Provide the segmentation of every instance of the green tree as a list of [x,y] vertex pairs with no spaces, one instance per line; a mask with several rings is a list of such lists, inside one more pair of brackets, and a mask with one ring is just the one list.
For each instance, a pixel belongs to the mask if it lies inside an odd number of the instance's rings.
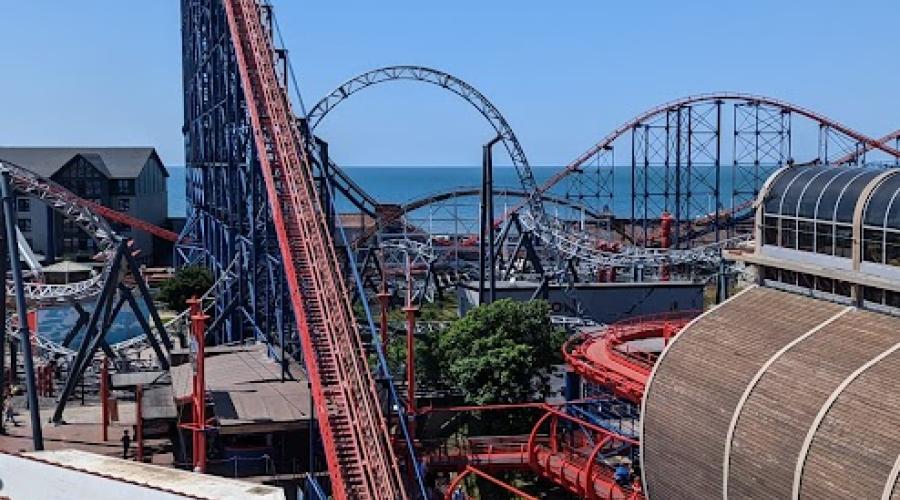
[[439,338],[438,355],[443,373],[455,385],[461,389],[470,404],[510,403],[528,401],[549,395],[549,376],[553,366],[562,362],[561,347],[565,339],[565,332],[551,325],[549,305],[544,301],[517,302],[505,299],[469,311],[467,315],[453,323]]
[[213,277],[211,273],[207,268],[199,266],[188,266],[180,269],[176,272],[174,277],[164,283],[161,287],[159,296],[160,300],[166,303],[170,309],[180,311],[187,308],[186,300],[194,296],[199,297],[209,289],[214,283]]

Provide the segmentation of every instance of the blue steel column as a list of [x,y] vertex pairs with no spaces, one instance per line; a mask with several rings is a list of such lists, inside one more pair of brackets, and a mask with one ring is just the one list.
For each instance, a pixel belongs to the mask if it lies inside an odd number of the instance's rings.
[[15,210],[14,202],[15,198],[9,183],[9,175],[8,171],[3,171],[0,186],[2,192],[7,248],[7,252],[15,288],[17,312],[22,350],[27,392],[27,400],[31,419],[33,448],[37,451],[44,449],[39,407],[35,377],[31,340],[27,317],[27,307],[17,241]]
[[[183,67],[184,87],[184,128],[186,159],[189,180],[188,199],[189,212],[196,221],[189,236],[193,245],[202,249],[205,264],[218,279],[236,256],[239,262],[232,270],[234,278],[217,290],[212,316],[217,317],[227,311],[228,317],[215,335],[218,342],[238,341],[250,336],[262,339],[280,338],[283,330],[288,343],[294,343],[294,329],[288,301],[284,301],[283,273],[262,178],[253,143],[236,61],[222,0],[182,0]],[[234,302],[238,307],[227,308]]]

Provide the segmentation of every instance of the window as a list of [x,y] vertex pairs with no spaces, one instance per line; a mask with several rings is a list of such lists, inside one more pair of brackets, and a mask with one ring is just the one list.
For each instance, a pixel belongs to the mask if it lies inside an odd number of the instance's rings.
[[829,278],[817,276],[816,279],[816,290],[828,293],[834,293],[834,280]]
[[850,258],[852,254],[852,228],[848,225],[838,224],[835,228],[835,256]]
[[834,226],[831,224],[816,223],[816,252],[822,254],[829,255],[833,255],[834,251],[833,246],[833,236]]
[[798,280],[797,285],[805,289],[810,289],[810,290],[814,288],[814,276],[810,274],[804,273],[800,273],[798,276]]
[[99,181],[93,180],[95,181],[85,181],[85,197],[96,197],[101,195],[102,193],[101,185]]
[[782,270],[781,275],[781,282],[791,285],[797,285],[797,272],[788,270]]
[[135,185],[135,181],[132,179],[116,179],[113,183],[113,190],[114,194],[120,194],[129,195],[134,194]]
[[886,231],[885,258],[884,262],[889,265],[896,266],[900,266],[900,232],[892,231]]
[[130,201],[132,201],[128,198],[122,198],[117,201],[117,209],[122,212],[128,212],[130,209]]
[[763,236],[765,245],[778,245],[778,219],[774,217],[765,217],[764,219]]
[[809,252],[813,251],[814,235],[814,223],[806,221],[798,221],[798,233],[797,248],[800,250]]
[[850,297],[852,288],[851,284],[847,282],[843,281],[835,280],[835,288],[834,293],[841,296]]
[[781,240],[781,246],[787,248],[796,248],[796,221],[792,219],[787,219],[783,218],[781,221],[781,232],[780,236]]
[[882,289],[870,287],[864,287],[864,300],[870,302],[879,304],[883,304],[883,298],[884,292]]
[[885,291],[885,304],[893,308],[900,308],[900,293],[892,291]]
[[862,246],[862,256],[863,260],[878,263],[883,263],[883,241],[884,233],[882,230],[868,229],[864,229]]
[[67,219],[63,219],[63,231],[65,234],[76,233],[80,231],[79,227],[73,220]]
[[21,231],[25,231],[25,232],[33,230],[32,229],[32,223],[31,219],[25,218],[21,218],[19,219],[18,219],[17,223]]
[[29,198],[17,198],[17,212],[30,212],[31,205]]

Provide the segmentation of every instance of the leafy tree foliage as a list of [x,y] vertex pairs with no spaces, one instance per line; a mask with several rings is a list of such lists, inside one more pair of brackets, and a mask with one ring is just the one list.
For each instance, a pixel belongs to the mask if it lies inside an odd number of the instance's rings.
[[453,323],[439,338],[437,359],[445,376],[464,392],[468,402],[472,404],[510,403],[533,400],[549,394],[549,375],[553,365],[561,363],[561,346],[565,339],[565,332],[554,327],[549,319],[550,307],[545,301],[518,302],[505,299],[470,310],[467,315]]
[[187,308],[186,300],[194,296],[199,297],[209,289],[214,282],[212,274],[207,268],[200,266],[187,266],[178,270],[173,278],[167,281],[161,286],[159,298],[168,305],[170,309],[180,311]]

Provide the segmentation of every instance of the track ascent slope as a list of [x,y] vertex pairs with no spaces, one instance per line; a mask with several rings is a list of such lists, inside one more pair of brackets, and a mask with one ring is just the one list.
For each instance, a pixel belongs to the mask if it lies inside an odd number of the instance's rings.
[[384,417],[379,406],[373,379],[349,301],[341,270],[319,201],[302,136],[294,123],[288,95],[278,82],[274,65],[271,37],[264,27],[256,0],[223,0],[253,129],[254,142],[264,176],[273,219],[312,390],[334,495],[337,499],[401,499],[407,497]]

